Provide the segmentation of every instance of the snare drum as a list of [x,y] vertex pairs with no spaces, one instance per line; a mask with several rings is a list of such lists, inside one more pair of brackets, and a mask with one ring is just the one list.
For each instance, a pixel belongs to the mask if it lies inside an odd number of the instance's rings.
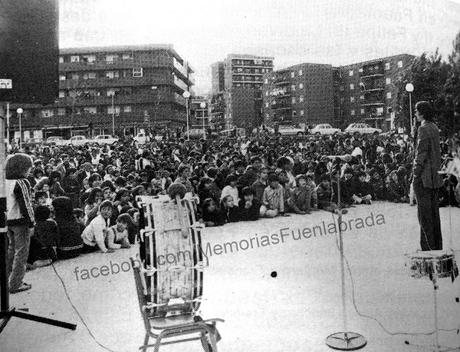
[[423,251],[410,254],[406,254],[407,259],[406,266],[410,271],[411,278],[421,278],[426,277],[432,279],[434,274],[436,274],[438,278],[442,278],[451,277],[453,281],[458,275],[458,269],[455,260],[454,254],[439,250],[433,251]]

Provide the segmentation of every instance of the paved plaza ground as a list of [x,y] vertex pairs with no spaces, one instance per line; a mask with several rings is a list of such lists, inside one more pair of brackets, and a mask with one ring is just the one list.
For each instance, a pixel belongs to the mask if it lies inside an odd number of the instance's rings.
[[[223,339],[218,343],[219,351],[244,352],[315,352],[332,351],[323,343],[328,335],[342,330],[339,255],[336,244],[336,237],[332,231],[333,215],[325,212],[317,212],[312,215],[287,217],[232,224],[204,230],[203,238],[204,246],[208,248],[209,268],[205,271],[204,298],[201,308],[202,318],[219,317],[226,320],[218,326]],[[343,217],[347,227],[344,234],[345,252],[352,271],[356,304],[361,313],[375,317],[391,332],[428,332],[433,330],[433,289],[429,279],[413,279],[405,267],[405,253],[415,252],[419,245],[419,229],[416,216],[416,208],[408,205],[379,202],[372,205],[353,208]],[[132,272],[128,265],[128,258],[138,252],[137,247],[110,254],[95,253],[55,264],[56,269],[63,278],[71,300],[98,341],[112,350],[121,352],[136,351],[143,341],[144,330],[139,311]],[[26,273],[26,282],[33,284],[33,290],[11,296],[12,305],[19,308],[28,306],[33,313],[77,323],[77,331],[71,331],[13,318],[0,337],[0,351],[5,352],[34,352],[67,351],[103,352],[102,348],[95,343],[67,300],[61,284],[52,267],[45,267]],[[352,304],[351,279],[346,275],[348,329],[363,334],[369,342],[363,351],[387,352],[400,351],[430,351],[434,349],[404,344],[405,339],[415,344],[431,344],[435,336],[420,336],[388,335],[375,321],[358,316]],[[460,294],[460,280],[441,279],[439,294],[440,328],[460,328],[460,304],[454,301]],[[87,277],[75,273],[76,266],[80,271],[115,263],[127,271],[98,277]],[[460,250],[460,208],[451,208],[451,218],[454,249]],[[163,346],[160,351],[202,351],[198,341],[186,344]],[[449,248],[449,208],[441,208],[441,216],[445,248]],[[453,332],[440,332],[441,345],[460,346],[460,336]],[[238,251],[220,253],[219,246],[231,241],[238,241]],[[270,244],[265,236],[271,236]]]

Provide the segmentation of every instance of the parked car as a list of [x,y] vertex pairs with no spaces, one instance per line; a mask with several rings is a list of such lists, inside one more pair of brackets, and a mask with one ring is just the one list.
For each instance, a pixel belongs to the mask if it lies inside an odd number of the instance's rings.
[[29,147],[33,148],[37,146],[39,146],[43,144],[43,139],[41,138],[29,138],[29,139],[22,143],[22,147]]
[[278,128],[278,134],[282,135],[283,136],[292,136],[296,135],[298,136],[305,135],[305,129],[303,128],[292,125],[279,125]]
[[90,142],[92,141],[85,136],[83,135],[77,135],[72,137],[71,137],[69,141],[69,144],[77,146],[85,145],[85,144]]
[[47,138],[45,144],[48,145],[52,145],[61,146],[67,144],[68,144],[69,141],[64,139],[62,136],[51,136]]
[[142,133],[138,133],[133,139],[139,144],[144,144],[150,141],[150,137],[144,133],[140,132]]
[[98,135],[93,138],[93,142],[102,145],[107,144],[111,144],[110,145],[118,142],[119,140],[119,139],[110,135]]
[[332,127],[330,124],[319,124],[314,127],[314,128],[310,130],[310,133],[316,135],[331,135],[339,133],[341,133],[341,130],[337,128]]
[[368,124],[364,123],[351,123],[344,131],[344,132],[353,134],[357,132],[361,134],[368,134],[381,133],[382,131],[381,129],[370,127]]

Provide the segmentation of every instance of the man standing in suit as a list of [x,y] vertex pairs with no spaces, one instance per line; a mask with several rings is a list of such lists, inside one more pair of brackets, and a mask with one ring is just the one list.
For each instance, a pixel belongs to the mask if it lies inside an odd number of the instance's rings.
[[422,251],[437,250],[442,250],[442,238],[438,202],[438,191],[442,184],[442,180],[438,172],[441,165],[441,156],[439,130],[433,121],[434,117],[433,110],[430,103],[425,101],[421,101],[415,104],[415,112],[417,119],[422,124],[418,129],[417,147],[416,145],[413,173],[413,182],[418,211],[418,219],[421,230],[421,235],[420,242]]

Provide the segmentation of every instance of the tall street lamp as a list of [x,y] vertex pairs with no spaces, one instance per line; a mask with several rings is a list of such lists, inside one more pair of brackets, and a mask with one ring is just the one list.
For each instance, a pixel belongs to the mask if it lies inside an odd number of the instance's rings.
[[112,113],[112,135],[114,138],[115,134],[115,117],[114,100],[115,93],[113,90],[110,95],[111,95],[111,99]]
[[203,135],[203,139],[206,139],[205,124],[205,109],[207,104],[205,102],[201,102],[200,105],[201,110],[202,108],[202,123]]
[[18,108],[16,111],[18,115],[19,123],[19,146],[20,150],[22,146],[22,127],[21,122],[23,111],[23,109],[22,108]]
[[189,91],[184,91],[183,96],[186,100],[186,125],[187,131],[186,129],[187,136],[187,140],[190,140],[189,129],[189,101],[190,95],[191,95]]
[[412,138],[414,134],[413,131],[413,124],[412,111],[411,94],[414,90],[414,87],[412,83],[407,83],[405,87],[405,89],[409,94],[409,99],[410,117],[410,126],[411,132]]

